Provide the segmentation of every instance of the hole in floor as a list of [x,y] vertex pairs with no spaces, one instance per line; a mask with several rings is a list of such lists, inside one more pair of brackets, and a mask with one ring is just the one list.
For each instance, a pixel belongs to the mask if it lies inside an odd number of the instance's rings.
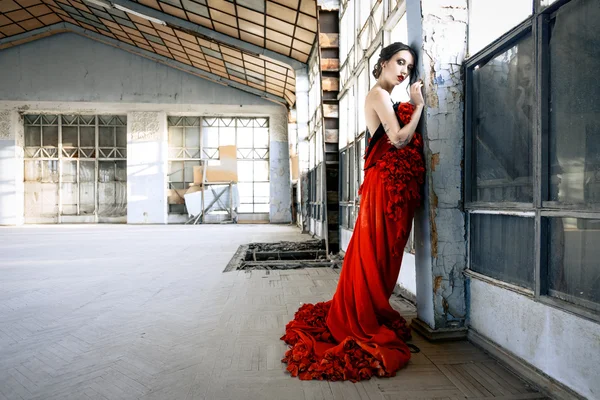
[[239,270],[253,270],[257,269],[266,270],[272,270],[327,267],[334,268],[341,266],[342,260],[336,257],[328,260],[324,240],[310,240],[301,242],[289,242],[285,241],[273,243],[252,243],[240,246],[223,272]]

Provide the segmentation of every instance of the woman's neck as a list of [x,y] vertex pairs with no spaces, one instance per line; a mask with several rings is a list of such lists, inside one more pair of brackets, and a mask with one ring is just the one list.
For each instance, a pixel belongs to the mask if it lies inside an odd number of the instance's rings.
[[391,93],[394,87],[394,85],[390,84],[387,82],[386,82],[381,78],[377,81],[376,85],[377,85],[388,92],[391,96]]

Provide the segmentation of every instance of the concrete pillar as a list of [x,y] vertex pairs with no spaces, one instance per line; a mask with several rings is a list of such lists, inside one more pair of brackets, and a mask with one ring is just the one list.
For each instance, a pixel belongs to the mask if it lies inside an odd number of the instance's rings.
[[300,170],[299,171],[299,177],[298,190],[300,194],[301,220],[302,232],[309,232],[308,209],[308,183],[307,168],[309,157],[307,140],[309,132],[308,121],[309,123],[309,96],[308,92],[309,88],[308,70],[306,68],[295,70],[296,76],[296,112],[298,153]]
[[20,225],[24,223],[24,163],[23,159],[24,139],[24,127],[23,120],[17,111],[8,110],[6,111],[0,111],[0,225]]
[[460,71],[466,52],[467,24],[467,0],[407,0],[407,14],[409,43],[419,54],[418,71],[425,84],[426,109],[419,129],[425,137],[426,180],[424,207],[415,218],[417,302],[417,319],[413,320],[413,327],[431,339],[457,338],[466,336],[465,322],[466,318],[465,281],[462,273],[466,266],[465,220],[461,207],[462,196],[463,126],[464,94]]
[[127,156],[127,224],[167,224],[167,171],[168,142],[167,121],[166,112],[129,112],[127,118],[128,143]]
[[282,108],[281,113],[271,114],[269,122],[270,143],[269,158],[270,185],[270,223],[291,223],[291,198],[290,167],[287,112]]

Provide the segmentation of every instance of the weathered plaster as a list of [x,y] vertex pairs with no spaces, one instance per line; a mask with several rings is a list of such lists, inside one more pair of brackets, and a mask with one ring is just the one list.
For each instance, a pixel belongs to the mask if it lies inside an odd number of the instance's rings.
[[[467,11],[467,0],[420,0],[420,10],[413,4],[406,8],[409,14],[409,36],[421,57],[420,72],[425,84],[426,109],[422,124],[425,140],[425,154],[427,167],[425,213],[420,215],[428,225],[426,230],[420,228],[421,233],[427,231],[427,237],[421,235],[420,240],[428,242],[428,252],[417,252],[417,270],[425,266],[430,274],[417,274],[417,291],[427,289],[432,290],[433,301],[420,305],[419,318],[423,315],[431,315],[422,319],[434,329],[464,326],[466,315],[464,278],[462,272],[466,266],[465,220],[462,210],[463,143],[464,139],[463,124],[464,101],[461,65],[466,53]],[[433,315],[423,310],[433,306]],[[421,16],[420,24],[410,20]],[[418,297],[422,298],[428,294],[418,293]],[[427,284],[423,279],[432,280]]]
[[136,141],[157,140],[160,129],[159,114],[154,112],[135,112],[130,114],[132,118],[131,125],[131,129],[129,133],[128,141]]
[[0,114],[0,140],[9,140],[14,138],[13,133],[11,129],[11,111],[2,111]]
[[270,164],[270,221],[273,223],[291,223],[291,196],[290,173],[287,114],[283,108],[281,113],[271,115],[269,120],[270,142],[269,158]]

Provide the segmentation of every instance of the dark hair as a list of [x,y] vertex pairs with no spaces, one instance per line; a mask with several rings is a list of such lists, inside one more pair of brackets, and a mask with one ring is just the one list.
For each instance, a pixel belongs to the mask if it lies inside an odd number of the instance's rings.
[[408,51],[413,57],[414,66],[410,74],[410,79],[409,83],[413,84],[417,77],[417,56],[415,51],[409,46],[403,43],[399,42],[395,42],[383,48],[379,55],[379,58],[372,72],[373,76],[378,79],[382,71],[382,63],[389,60],[398,52],[404,50]]

